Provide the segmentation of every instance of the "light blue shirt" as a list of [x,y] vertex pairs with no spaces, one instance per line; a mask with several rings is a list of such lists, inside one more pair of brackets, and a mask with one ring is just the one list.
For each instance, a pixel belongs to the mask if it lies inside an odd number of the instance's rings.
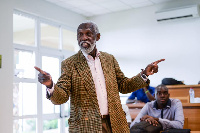
[[167,105],[163,110],[163,118],[161,118],[161,115],[162,109],[158,109],[157,106],[157,102],[155,101],[149,102],[145,104],[145,105],[135,119],[131,124],[130,127],[131,127],[136,123],[140,122],[140,118],[141,118],[146,115],[153,116],[151,117],[159,118],[159,121],[162,125],[164,130],[172,128],[178,129],[182,129],[184,124],[184,117],[182,104],[180,100],[178,99],[169,99]]

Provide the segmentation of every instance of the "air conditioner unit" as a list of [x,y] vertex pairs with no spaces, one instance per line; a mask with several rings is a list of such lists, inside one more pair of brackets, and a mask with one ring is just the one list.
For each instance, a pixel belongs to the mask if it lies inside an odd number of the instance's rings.
[[157,23],[158,22],[168,21],[171,20],[175,20],[187,18],[194,18],[199,17],[199,6],[197,5],[191,5],[193,6],[181,7],[169,9],[164,10],[155,12],[156,16]]

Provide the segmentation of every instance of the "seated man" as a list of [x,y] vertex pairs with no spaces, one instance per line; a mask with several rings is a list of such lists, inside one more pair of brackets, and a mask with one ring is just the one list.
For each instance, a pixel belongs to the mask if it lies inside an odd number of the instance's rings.
[[[156,88],[155,92],[156,96],[156,100],[148,103],[144,106],[133,122],[131,123],[130,128],[131,133],[134,133],[135,130],[138,130],[138,128],[137,124],[146,122],[150,124],[152,127],[161,126],[161,129],[158,130],[162,131],[160,130],[165,130],[173,128],[177,129],[181,129],[183,128],[184,120],[183,110],[181,101],[178,99],[169,99],[170,94],[168,92],[168,88],[164,85],[158,85]],[[143,128],[145,127],[140,126]],[[140,129],[143,130],[144,132],[144,129]]]
[[[155,100],[154,93],[155,95],[154,91],[155,93],[155,88],[150,86],[146,86],[146,87],[140,89],[131,93],[131,94],[128,98],[126,102],[127,104],[132,103],[145,103]],[[138,97],[137,98],[137,99],[134,98]]]

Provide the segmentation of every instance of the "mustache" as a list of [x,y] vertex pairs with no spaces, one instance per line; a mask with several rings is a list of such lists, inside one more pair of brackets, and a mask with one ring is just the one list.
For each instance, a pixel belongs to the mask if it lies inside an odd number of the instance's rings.
[[86,43],[90,45],[92,44],[88,41],[81,41],[80,44],[81,45],[84,43]]

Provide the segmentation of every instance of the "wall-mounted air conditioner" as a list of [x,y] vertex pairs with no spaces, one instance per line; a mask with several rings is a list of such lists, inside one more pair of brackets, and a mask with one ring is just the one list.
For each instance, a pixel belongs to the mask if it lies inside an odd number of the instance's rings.
[[164,10],[155,12],[157,22],[169,21],[170,20],[175,20],[187,18],[195,18],[200,16],[199,13],[200,15],[199,10],[199,6],[197,5],[193,5],[191,6],[181,7],[169,9]]

